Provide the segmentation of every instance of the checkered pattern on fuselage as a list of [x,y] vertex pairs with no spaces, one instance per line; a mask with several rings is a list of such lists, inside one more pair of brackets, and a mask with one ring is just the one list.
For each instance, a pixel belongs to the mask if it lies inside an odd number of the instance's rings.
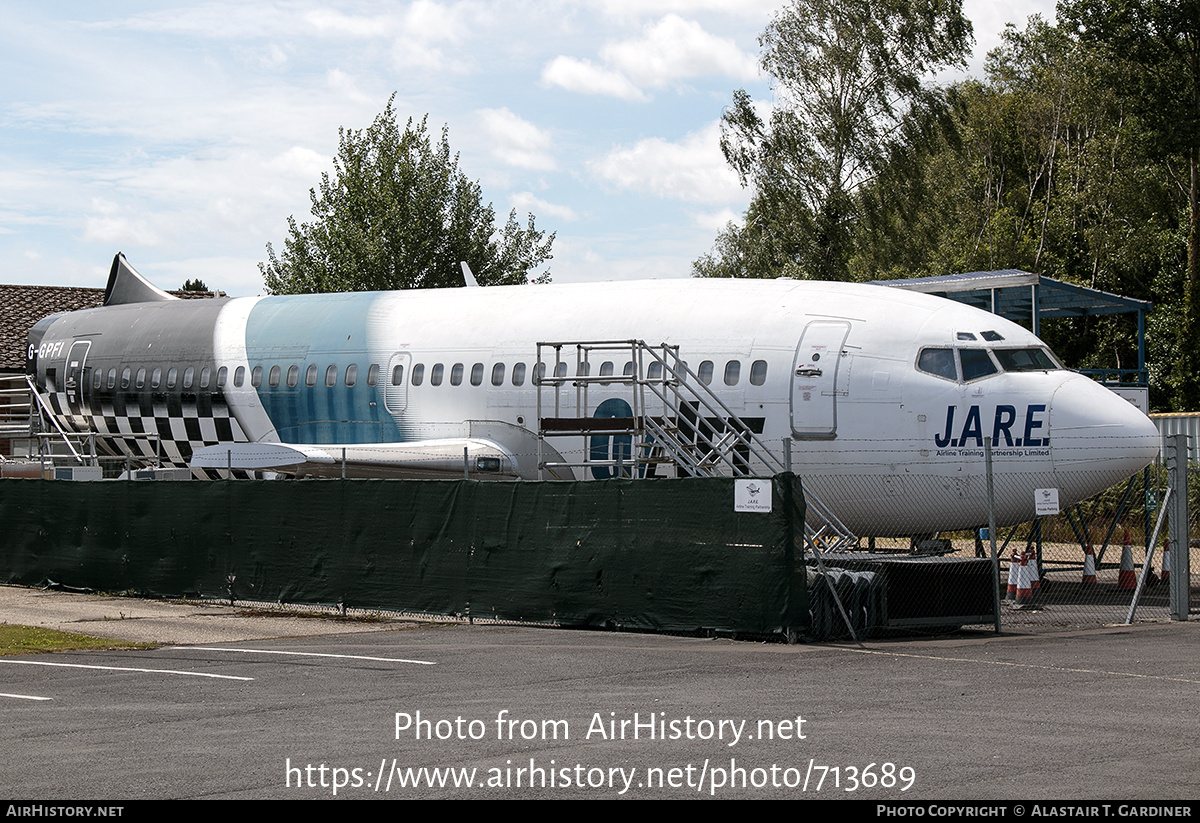
[[117,392],[94,396],[80,408],[81,414],[71,414],[66,392],[51,392],[46,399],[64,428],[83,434],[96,433],[97,448],[116,456],[127,455],[152,459],[159,455],[164,464],[187,468],[194,449],[225,442],[244,442],[248,440],[221,393],[197,392],[182,393],[144,392],[136,394]]

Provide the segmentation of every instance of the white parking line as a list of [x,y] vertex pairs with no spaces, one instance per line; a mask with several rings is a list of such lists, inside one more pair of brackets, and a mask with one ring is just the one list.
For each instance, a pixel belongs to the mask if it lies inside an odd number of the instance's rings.
[[87,669],[111,671],[120,671],[140,673],[147,673],[202,677],[240,681],[251,681],[255,678],[225,675],[202,672],[193,672],[173,670],[108,666],[21,660],[0,659],[1,663]]
[[379,662],[387,662],[408,663],[422,665],[436,665],[436,663],[429,661],[341,654],[303,652],[293,651],[233,648],[213,647],[202,647],[176,646],[171,650],[200,650],[204,651],[286,655],[363,660]]
[[0,693],[0,697],[8,698],[32,700],[37,701],[50,701],[54,698],[37,696],[6,693]]

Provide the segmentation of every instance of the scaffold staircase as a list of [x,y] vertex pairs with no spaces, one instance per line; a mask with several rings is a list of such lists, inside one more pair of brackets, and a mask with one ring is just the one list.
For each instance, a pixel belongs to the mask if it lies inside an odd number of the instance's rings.
[[[534,380],[537,392],[539,478],[568,479],[581,469],[585,477],[626,477],[636,479],[676,476],[768,476],[790,470],[790,441],[784,441],[784,459],[775,454],[758,433],[722,401],[681,358],[679,348],[665,343],[652,346],[641,340],[614,341],[559,341],[538,343]],[[808,513],[805,524],[806,544],[818,553],[844,551],[857,546],[857,539],[817,497],[804,490]],[[545,444],[548,438],[587,437],[580,459],[546,459],[559,454]],[[606,409],[591,402],[594,387],[604,387],[606,396],[612,397],[614,387],[627,387]],[[592,449],[595,438],[603,438],[601,447]]]
[[92,435],[67,432],[63,429],[28,375],[2,375],[0,379],[0,439],[8,443],[8,458],[26,462],[40,462],[49,469],[57,465],[95,465],[95,445]]

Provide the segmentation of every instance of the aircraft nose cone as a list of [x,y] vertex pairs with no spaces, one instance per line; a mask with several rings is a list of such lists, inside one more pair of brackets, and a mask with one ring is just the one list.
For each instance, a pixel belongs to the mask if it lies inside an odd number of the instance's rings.
[[1153,422],[1129,402],[1092,380],[1081,375],[1070,375],[1056,390],[1051,399],[1049,419],[1050,443],[1055,475],[1071,475],[1076,482],[1085,482],[1097,492],[1145,467],[1153,460],[1159,449],[1159,435]]

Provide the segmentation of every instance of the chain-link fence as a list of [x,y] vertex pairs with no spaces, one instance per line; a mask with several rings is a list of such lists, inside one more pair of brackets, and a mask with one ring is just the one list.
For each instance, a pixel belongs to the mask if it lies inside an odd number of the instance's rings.
[[[1171,618],[1170,569],[1179,568],[1165,551],[1188,551],[1186,569],[1200,570],[1200,469],[1187,470],[1188,537],[1176,540],[1167,511],[1171,475],[1163,459],[1083,502],[1060,505],[1056,513],[1013,521],[1014,500],[1032,514],[1047,485],[1047,474],[1005,471],[994,475],[996,561],[992,561],[993,541],[987,526],[987,467],[970,467],[957,477],[814,477],[807,482],[832,511],[848,512],[859,539],[854,551],[824,553],[824,565],[856,570],[882,568],[888,583],[868,608],[880,616],[875,627],[864,626],[859,633],[867,635],[893,629],[939,632],[957,624],[995,628],[991,580],[999,576],[999,626],[1006,631],[1063,630],[1138,620]],[[968,528],[901,536],[887,533],[897,520],[887,502],[901,509],[915,499],[942,501],[927,512],[930,524],[975,515],[981,522]],[[1184,587],[1183,616],[1200,576],[1189,576]],[[907,620],[893,619],[893,603],[907,603]],[[986,617],[977,609],[983,587],[989,591]],[[842,627],[834,626],[828,637],[848,636]],[[947,599],[960,604],[957,612],[946,608]],[[808,554],[811,572],[815,564],[811,545]],[[972,562],[988,569],[983,577]],[[813,605],[820,606],[820,584]]]

